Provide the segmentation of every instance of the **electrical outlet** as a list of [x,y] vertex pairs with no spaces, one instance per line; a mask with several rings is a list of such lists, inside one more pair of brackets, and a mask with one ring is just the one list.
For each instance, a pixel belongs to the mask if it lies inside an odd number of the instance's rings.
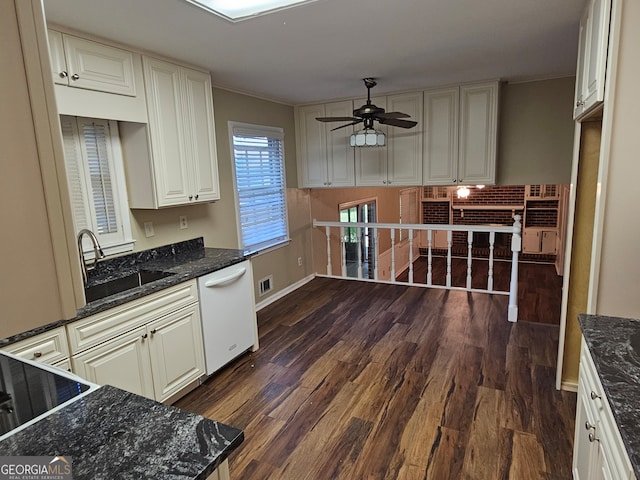
[[298,266],[300,266],[300,268],[303,264],[302,257],[298,257]]
[[153,224],[152,222],[144,222],[145,235],[147,238],[155,235]]
[[187,217],[185,216],[180,216],[179,219],[179,228],[182,229],[186,229],[188,228]]

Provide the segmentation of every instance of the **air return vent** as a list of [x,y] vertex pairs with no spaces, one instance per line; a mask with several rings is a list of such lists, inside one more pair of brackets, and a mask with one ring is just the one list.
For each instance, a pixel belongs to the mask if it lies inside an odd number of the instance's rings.
[[262,296],[272,290],[273,286],[273,275],[269,275],[259,281],[259,295]]

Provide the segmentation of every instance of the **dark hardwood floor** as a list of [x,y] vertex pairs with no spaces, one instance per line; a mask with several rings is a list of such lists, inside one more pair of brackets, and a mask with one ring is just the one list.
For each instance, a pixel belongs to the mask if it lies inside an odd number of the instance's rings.
[[261,349],[239,358],[176,404],[182,408],[244,429],[246,440],[230,457],[231,478],[247,480],[270,479],[434,479],[570,479],[576,394],[554,390],[558,326],[506,321],[508,297],[492,295],[323,278],[317,278],[258,313]]
[[[519,266],[518,295],[519,309],[519,320],[560,325],[562,293],[562,277],[557,274],[554,264],[526,262],[520,261]],[[511,263],[503,260],[495,260],[494,265],[494,290],[509,291]],[[488,267],[488,261],[481,259],[472,259],[472,288],[487,289]],[[452,258],[452,286],[465,287],[467,271],[467,258]],[[432,284],[446,285],[446,257],[434,257],[432,261]],[[414,263],[414,282],[426,284],[427,268],[427,257],[419,257]],[[408,269],[398,276],[399,281],[408,282]]]

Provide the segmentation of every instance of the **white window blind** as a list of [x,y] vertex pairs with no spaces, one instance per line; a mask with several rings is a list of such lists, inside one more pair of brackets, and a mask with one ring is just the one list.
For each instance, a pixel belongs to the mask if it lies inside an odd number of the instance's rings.
[[281,129],[240,124],[230,122],[230,130],[232,138],[232,150],[234,159],[239,231],[242,249],[250,253],[257,252],[289,241],[287,215],[283,144],[283,134]]
[[[103,248],[110,253],[131,249],[130,226],[125,224],[123,219],[128,222],[127,202],[124,193],[125,188],[122,175],[117,166],[119,148],[117,129],[117,124],[107,120],[60,116],[67,176],[76,232],[86,227],[94,232]],[[84,248],[89,254],[93,249],[86,238],[87,243]],[[119,250],[108,247],[130,245]]]

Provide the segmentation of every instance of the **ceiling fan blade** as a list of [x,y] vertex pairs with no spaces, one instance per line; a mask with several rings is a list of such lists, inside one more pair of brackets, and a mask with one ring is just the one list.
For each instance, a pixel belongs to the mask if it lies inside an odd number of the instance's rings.
[[406,128],[411,128],[417,125],[417,122],[415,121],[396,119],[387,119],[381,118],[377,120],[382,124],[389,125],[397,127]]
[[316,117],[316,120],[323,122],[346,121],[351,121],[360,120],[356,117]]
[[329,131],[334,131],[339,129],[344,128],[361,123],[362,121],[363,123],[363,119],[359,119],[355,121],[348,124],[342,125],[334,128]]
[[410,117],[410,115],[400,112],[386,112],[384,113],[379,113],[375,115],[378,118],[391,119],[406,118]]

